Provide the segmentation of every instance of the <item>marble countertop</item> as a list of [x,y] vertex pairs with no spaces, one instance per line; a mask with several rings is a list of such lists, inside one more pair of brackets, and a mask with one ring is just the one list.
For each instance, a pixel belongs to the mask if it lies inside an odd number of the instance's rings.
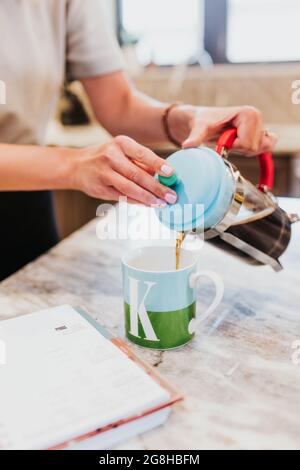
[[[166,352],[148,351],[132,346],[140,356],[148,361],[185,394],[186,398],[182,404],[176,406],[167,423],[161,427],[123,444],[120,449],[253,449],[300,448],[300,366],[293,361],[293,343],[300,338],[300,251],[299,246],[300,224],[293,226],[293,237],[290,245],[282,260],[285,270],[277,274],[267,267],[256,267],[243,264],[206,243],[200,255],[200,267],[214,270],[222,276],[225,286],[225,296],[218,309],[202,328],[200,335],[188,345],[179,350]],[[96,235],[97,220],[94,220],[43,256],[0,284],[0,320],[61,304],[81,305],[114,334],[121,335],[123,321],[120,258],[126,247],[126,243],[119,241],[100,241]],[[282,200],[283,206],[300,213],[300,200]],[[203,285],[203,295],[207,298],[213,295],[211,286]]]

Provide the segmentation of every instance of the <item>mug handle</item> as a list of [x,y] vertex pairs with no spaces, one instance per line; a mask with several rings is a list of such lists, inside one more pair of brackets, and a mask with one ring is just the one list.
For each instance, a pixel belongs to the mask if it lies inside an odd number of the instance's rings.
[[198,313],[196,314],[196,318],[191,320],[189,323],[188,330],[190,334],[195,333],[199,328],[200,324],[208,318],[215,310],[221,302],[224,294],[224,284],[222,278],[214,272],[208,270],[205,270],[192,273],[189,278],[189,285],[192,289],[196,288],[199,282],[202,277],[206,277],[210,279],[214,283],[216,292],[215,298],[211,304],[200,318]]

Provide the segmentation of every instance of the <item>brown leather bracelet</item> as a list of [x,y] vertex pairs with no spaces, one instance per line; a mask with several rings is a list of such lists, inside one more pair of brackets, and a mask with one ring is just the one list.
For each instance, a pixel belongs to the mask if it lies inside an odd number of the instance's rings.
[[171,133],[168,120],[169,114],[171,110],[180,105],[180,103],[174,103],[170,105],[163,111],[162,116],[162,122],[165,134],[168,140],[173,144],[178,147],[181,147],[181,143],[174,138]]

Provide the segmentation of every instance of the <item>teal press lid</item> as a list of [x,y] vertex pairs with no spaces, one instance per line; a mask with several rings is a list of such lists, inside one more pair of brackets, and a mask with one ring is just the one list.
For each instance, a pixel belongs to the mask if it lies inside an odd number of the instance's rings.
[[162,223],[172,230],[181,231],[187,231],[198,228],[206,229],[214,226],[222,220],[226,213],[230,205],[235,189],[235,184],[231,173],[221,157],[213,150],[206,147],[201,147],[197,148],[187,149],[176,152],[167,158],[167,162],[173,167],[174,173],[164,182],[164,177],[158,177],[161,183],[171,187],[177,194],[177,204],[155,209],[157,216]]
[[175,170],[171,176],[166,176],[158,175],[158,180],[164,185],[168,187],[172,187],[174,185],[179,182],[178,176]]

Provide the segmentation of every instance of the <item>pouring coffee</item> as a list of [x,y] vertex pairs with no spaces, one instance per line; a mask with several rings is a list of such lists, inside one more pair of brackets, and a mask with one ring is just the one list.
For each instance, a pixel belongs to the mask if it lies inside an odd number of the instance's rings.
[[[171,155],[167,160],[176,172],[170,177],[170,185],[176,192],[178,197],[175,205],[156,209],[156,213],[160,221],[170,229],[181,233],[178,239],[182,241],[185,234],[191,231],[204,235],[204,239],[229,253],[237,256],[248,263],[260,265],[269,265],[276,271],[280,271],[282,267],[279,258],[287,248],[291,237],[291,224],[299,220],[298,215],[290,215],[280,208],[272,192],[274,177],[274,165],[271,153],[264,153],[258,156],[261,174],[258,186],[254,185],[242,176],[238,169],[228,160],[229,152],[237,136],[237,129],[228,129],[223,133],[218,142],[216,151],[206,147],[181,150]],[[168,185],[168,179],[164,177],[162,183]]]

